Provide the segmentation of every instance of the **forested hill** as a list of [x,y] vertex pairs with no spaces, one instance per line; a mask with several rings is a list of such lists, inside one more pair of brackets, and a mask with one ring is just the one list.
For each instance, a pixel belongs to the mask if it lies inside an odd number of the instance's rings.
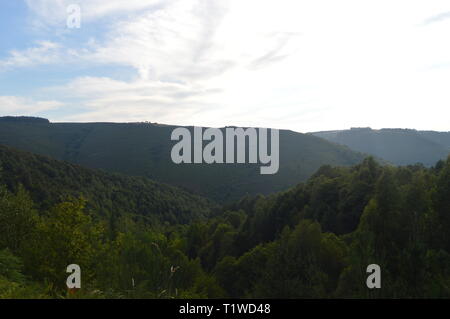
[[[285,192],[267,197],[261,196],[245,199],[227,209],[228,213],[221,222],[211,223],[206,228],[192,227],[188,235],[200,238],[202,232],[212,234],[213,245],[188,251],[193,257],[200,256],[207,269],[213,269],[218,281],[231,297],[280,298],[320,298],[324,297],[361,298],[450,298],[450,157],[445,161],[439,161],[433,168],[426,168],[422,165],[404,167],[382,166],[369,157],[361,164],[348,168],[324,166],[305,183],[300,184]],[[366,289],[366,267],[374,262],[382,268],[382,289]]]
[[168,222],[173,224],[178,223],[184,223],[210,216],[215,205],[210,201],[175,187],[155,182],[143,177],[135,177],[98,171],[56,160],[43,156],[16,150],[0,145],[0,184],[6,184],[11,191],[17,191],[20,184],[30,193],[33,200],[44,210],[70,198],[77,198],[82,197],[87,200],[88,208],[105,217],[129,215],[145,218],[146,221],[151,223]]
[[329,141],[347,146],[353,150],[375,156],[397,165],[407,165],[421,163],[427,166],[431,166],[441,159],[445,159],[450,152],[450,132],[420,131],[408,129],[387,129],[375,130],[368,128],[353,128],[349,130],[333,131],[315,132],[310,134],[329,140]]
[[[0,180],[0,298],[281,298],[450,298],[450,157],[430,168],[419,165],[405,167],[383,166],[370,158],[353,167],[322,166],[309,180],[281,193],[264,196],[247,197],[227,207],[213,217],[181,225],[166,224],[154,226],[141,218],[93,218],[81,200],[64,200],[46,209],[34,208],[41,203],[30,200],[24,190],[7,191]],[[77,184],[88,186],[83,181],[89,177],[72,165],[60,165],[54,161],[13,152],[3,149],[1,157],[9,160],[6,168],[7,182],[14,176],[29,176],[34,185],[41,177],[46,181],[41,184],[50,188],[67,183],[62,176],[77,180]],[[106,191],[106,198],[95,197],[101,201],[115,200],[107,188],[130,187],[126,179],[118,179],[114,182],[103,182],[103,175],[90,172],[95,178],[87,183],[106,185],[93,187],[89,191]],[[67,291],[67,264],[79,264],[82,270],[83,286],[77,291]],[[367,265],[380,265],[382,277],[381,289],[367,289]],[[19,174],[10,168],[24,164],[26,171]],[[131,209],[136,198],[126,192]],[[52,184],[46,175],[51,175],[58,184]],[[40,193],[32,189],[35,198]],[[62,173],[73,170],[74,175]],[[186,195],[186,200],[196,200]],[[167,203],[177,203],[166,198]],[[120,201],[117,207],[124,207]]]
[[44,119],[40,121],[33,118],[8,118],[0,119],[0,143],[5,145],[81,165],[86,167],[137,176],[144,176],[154,180],[183,187],[221,202],[228,202],[239,199],[246,195],[267,194],[285,189],[307,179],[322,165],[348,166],[358,163],[363,159],[363,155],[317,137],[288,131],[280,131],[280,169],[276,175],[260,175],[260,164],[221,164],[203,165],[187,164],[177,165],[172,162],[170,155],[172,147],[176,142],[170,140],[174,126],[145,123],[50,123]]

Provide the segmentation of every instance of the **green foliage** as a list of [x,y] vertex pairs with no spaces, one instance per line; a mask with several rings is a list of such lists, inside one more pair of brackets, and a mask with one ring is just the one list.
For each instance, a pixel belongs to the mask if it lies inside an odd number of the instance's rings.
[[329,295],[336,289],[337,279],[345,264],[344,259],[346,252],[346,246],[335,235],[322,233],[319,224],[305,219],[291,232],[287,227],[281,235],[274,252],[269,258],[266,271],[256,290],[256,297],[289,298],[317,298]]
[[101,247],[102,236],[105,232],[100,224],[94,223],[90,217],[84,213],[84,208],[85,204],[84,200],[71,200],[57,205],[41,216],[37,224],[31,240],[24,249],[24,259],[30,267],[26,270],[35,278],[41,278],[45,280],[56,284],[57,287],[64,287],[67,276],[65,271],[67,266],[71,264],[78,264],[83,270],[83,276],[88,284],[93,277],[94,257]]
[[48,296],[47,292],[41,287],[34,283],[27,282],[25,277],[22,272],[23,270],[23,265],[20,259],[12,254],[9,250],[0,250],[0,299],[22,299],[31,298],[35,299],[42,298],[47,298]]
[[24,275],[22,274],[22,270],[23,266],[21,260],[10,253],[9,250],[0,250],[0,276],[7,280],[18,283],[24,283],[25,279]]
[[14,252],[17,252],[22,246],[27,244],[31,239],[31,234],[36,224],[37,212],[29,195],[24,189],[23,187],[19,187],[17,193],[13,194],[7,191],[5,187],[0,186],[0,249],[8,248]]
[[[210,201],[169,185],[160,184],[143,177],[133,177],[96,171],[44,157],[14,150],[0,145],[0,162],[3,167],[2,180],[8,187],[9,191],[18,192],[17,196],[25,196],[19,192],[22,185],[26,188],[34,202],[42,209],[48,209],[61,202],[73,197],[82,197],[87,199],[87,208],[107,218],[113,230],[118,227],[117,220],[124,215],[133,215],[135,219],[141,219],[151,224],[164,223],[187,223],[193,220],[205,218],[210,215],[215,207]],[[2,194],[0,188],[0,202]]]
[[[148,188],[150,181],[140,181],[87,170],[71,165],[0,148],[4,165],[2,180],[10,187],[0,186],[0,298],[304,298],[450,298],[450,238],[448,234],[450,210],[450,157],[430,169],[419,165],[404,167],[382,166],[370,157],[354,167],[322,167],[307,181],[281,193],[265,196],[246,197],[211,214],[212,207],[190,202],[198,198],[177,189],[155,184]],[[82,289],[68,291],[65,285],[68,264],[79,264],[82,270]],[[379,264],[382,270],[382,289],[369,290],[366,285],[366,269],[369,264]],[[139,185],[149,192],[145,198],[113,196],[106,186],[115,188],[118,194],[139,193]],[[177,216],[191,211],[191,218]],[[20,184],[28,178],[36,182]],[[138,214],[140,206],[147,214]],[[84,186],[95,194],[85,193]],[[88,184],[106,183],[101,187]],[[190,208],[184,211],[178,203]],[[112,205],[105,211],[108,200]]]

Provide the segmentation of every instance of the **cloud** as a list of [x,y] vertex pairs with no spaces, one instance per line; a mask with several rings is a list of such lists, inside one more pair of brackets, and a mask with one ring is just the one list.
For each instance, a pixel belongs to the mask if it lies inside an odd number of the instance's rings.
[[36,65],[40,65],[60,63],[63,55],[68,55],[62,53],[63,49],[59,44],[54,42],[48,41],[38,41],[37,46],[29,48],[23,51],[13,50],[9,52],[9,56],[2,60],[0,60],[0,70],[3,70],[20,67],[31,67]]
[[289,52],[285,49],[291,41],[293,37],[297,37],[301,35],[301,33],[289,32],[277,32],[270,36],[271,38],[275,38],[275,42],[273,44],[273,49],[269,49],[264,55],[257,58],[251,62],[249,67],[252,69],[260,68],[272,63],[278,62],[290,56],[294,52]]
[[423,25],[428,25],[444,21],[450,19],[450,12],[444,12],[430,17],[426,19],[423,23]]
[[63,103],[56,101],[34,101],[28,98],[19,97],[13,96],[0,96],[0,113],[4,115],[11,115],[15,116],[20,115],[33,115],[45,111],[53,110],[62,107]]
[[67,9],[69,5],[76,3],[81,6],[82,19],[83,23],[90,22],[106,17],[116,15],[124,15],[151,8],[160,7],[173,0],[129,0],[125,1],[121,0],[71,0],[25,0],[28,7],[34,15],[33,24],[38,27],[53,27],[58,26],[65,27],[67,18]]
[[211,106],[204,102],[206,97],[220,93],[220,90],[213,90],[194,85],[152,81],[153,82],[138,80],[131,82],[119,81],[104,77],[80,77],[63,86],[48,88],[43,90],[43,94],[56,96],[60,99],[68,100],[77,105],[83,105],[83,109],[78,114],[63,117],[58,120],[79,121],[106,121],[120,118],[126,121],[139,121],[143,120],[158,121],[182,120],[205,110]]
[[[216,0],[176,0],[164,1],[164,5],[157,1],[108,1],[93,0],[79,3],[83,8],[83,17],[101,17],[115,13],[134,12],[132,16],[123,16],[119,19],[109,19],[110,24],[107,32],[97,39],[91,38],[88,44],[81,44],[77,47],[61,50],[44,60],[44,56],[34,57],[34,61],[61,63],[76,56],[78,63],[91,64],[110,64],[130,66],[136,70],[142,79],[173,81],[177,82],[204,80],[219,76],[236,67],[247,68],[258,68],[281,60],[295,52],[290,45],[298,34],[288,29],[274,32],[269,22],[267,27],[249,24],[240,30],[236,30],[236,24],[246,23],[243,18],[236,14],[241,6],[240,2]],[[54,24],[62,14],[63,10],[71,1],[59,0],[38,0],[27,2],[37,18],[44,23]],[[15,54],[32,55],[36,47]]]
[[147,12],[131,19],[122,20],[114,25],[104,41],[93,51],[89,59],[102,63],[110,63],[130,66],[136,69],[142,79],[158,80],[163,79],[170,81],[194,81],[199,77],[206,78],[220,74],[233,66],[233,61],[221,56],[217,56],[214,36],[227,9],[218,4],[222,1],[212,0],[198,0],[196,1],[177,1],[164,8]]
[[[42,96],[51,96],[58,100],[67,101],[77,113],[69,111],[64,115],[58,114],[58,120],[131,120],[157,119],[161,122],[178,123],[192,123],[219,109],[227,109],[232,114],[240,109],[241,105],[226,105],[226,90],[234,88],[233,79],[242,77],[242,73],[250,73],[249,64],[261,69],[287,58],[293,51],[290,45],[299,33],[288,30],[274,32],[272,28],[250,25],[235,34],[235,22],[244,18],[235,15],[240,2],[228,3],[218,0],[167,1],[165,6],[154,7],[114,21],[103,36],[80,46],[69,48],[60,43],[43,44],[14,54],[2,62],[12,68],[52,63],[63,65],[73,61],[80,65],[108,65],[129,66],[136,70],[137,78],[127,82],[105,77],[77,77],[60,86],[40,90]],[[64,6],[66,2],[36,1],[34,9],[43,14],[50,10],[50,4]],[[100,7],[98,12],[108,12]]]
[[[60,64],[62,75],[67,61],[76,61],[83,73],[90,65],[111,68],[110,78],[95,76],[64,79],[59,88],[43,89],[41,100],[52,99],[71,103],[71,113],[58,112],[59,120],[155,120],[175,124],[265,126],[311,131],[358,126],[385,126],[448,129],[448,68],[435,66],[445,66],[449,64],[450,49],[447,24],[438,23],[428,28],[416,27],[424,21],[430,24],[447,18],[450,6],[447,0],[436,0],[433,5],[421,0],[380,1],[371,3],[358,0],[331,1],[249,0],[201,0],[127,1],[79,0],[82,10],[82,29],[60,37],[50,38],[57,47],[47,49],[42,45],[13,54],[0,63],[10,67],[54,63]],[[37,21],[49,26],[64,25],[66,15],[65,6],[73,1],[57,0],[29,0],[28,4]],[[113,77],[115,66],[135,69],[135,76],[124,82],[122,74]],[[91,30],[83,24],[96,24]],[[72,41],[62,41],[73,36]]]

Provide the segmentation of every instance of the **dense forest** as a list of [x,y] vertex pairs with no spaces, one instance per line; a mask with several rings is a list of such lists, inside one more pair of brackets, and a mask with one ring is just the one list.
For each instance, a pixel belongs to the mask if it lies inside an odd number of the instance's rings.
[[156,223],[185,223],[204,217],[209,217],[218,207],[211,201],[193,194],[188,191],[168,185],[155,182],[144,177],[136,177],[110,173],[84,168],[80,166],[17,150],[0,145],[0,162],[3,168],[3,182],[11,191],[16,192],[22,186],[29,192],[32,199],[40,209],[48,209],[53,205],[70,197],[75,198],[84,197],[87,201],[87,209],[92,209],[96,215],[110,218],[114,215],[119,216],[125,213],[145,219],[149,222]]
[[[327,164],[338,166],[350,166],[361,162],[365,156],[345,147],[314,136],[286,130],[280,131],[280,169],[276,175],[261,175],[258,166],[249,164],[240,164],[180,165],[174,164],[170,156],[172,147],[177,143],[171,140],[171,132],[178,127],[153,123],[51,123],[45,119],[22,117],[0,117],[0,144],[80,165],[85,167],[134,176],[142,176],[157,181],[189,189],[201,195],[222,203],[235,201],[246,195],[268,194],[286,189],[306,180],[322,165]],[[192,131],[193,127],[186,127]]]
[[[323,166],[305,182],[283,192],[267,196],[249,196],[218,209],[207,201],[177,189],[166,188],[148,181],[84,170],[80,167],[2,147],[0,152],[3,170],[0,175],[0,298],[263,298],[347,298],[450,297],[450,157],[429,168],[420,165],[396,167],[381,164],[369,157],[359,164],[351,167]],[[82,270],[82,289],[75,291],[66,291],[66,266],[73,263],[80,265]],[[380,265],[382,272],[382,288],[370,290],[366,285],[366,266],[373,263]],[[140,203],[141,196],[133,196],[133,188],[143,187],[149,194],[145,203]],[[177,211],[191,212],[195,218],[176,219]],[[115,200],[110,189],[115,189],[124,199]],[[140,218],[136,216],[151,216],[154,211],[158,218]],[[164,218],[164,209],[173,217]],[[144,211],[138,208],[142,206],[150,207]]]

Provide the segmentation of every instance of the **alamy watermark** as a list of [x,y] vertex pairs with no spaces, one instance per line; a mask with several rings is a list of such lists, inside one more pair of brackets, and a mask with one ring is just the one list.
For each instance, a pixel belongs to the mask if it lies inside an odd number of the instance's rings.
[[67,28],[72,29],[77,28],[77,29],[81,28],[81,9],[80,5],[76,4],[71,4],[67,7],[66,11],[68,16],[66,22]]
[[[188,164],[194,163],[198,164],[203,163],[210,164],[217,163],[221,164],[226,163],[237,163],[241,164],[246,163],[256,164],[259,163],[265,166],[260,166],[260,174],[276,174],[279,169],[279,131],[275,129],[257,128],[232,128],[228,127],[224,129],[212,128],[193,127],[193,138],[190,130],[186,128],[181,127],[173,130],[171,137],[171,141],[179,141],[173,147],[171,153],[172,161],[177,164],[185,163]],[[268,136],[268,131],[270,131],[270,143]],[[210,143],[204,145],[205,141]]]
[[366,284],[369,289],[373,289],[375,288],[380,289],[381,287],[381,268],[379,265],[375,264],[371,264],[367,266],[366,271],[368,273],[370,273],[366,281]]
[[[66,272],[71,274],[67,277],[66,284],[67,288],[71,290],[76,289],[81,289],[81,269],[79,265],[75,264],[67,265]],[[381,267],[376,264],[371,264],[367,266],[366,271],[369,275],[366,280],[366,284],[369,289],[375,289],[373,288],[380,289],[381,287]],[[172,275],[179,267],[173,267],[172,265],[171,269]],[[133,289],[135,286],[134,277],[132,279],[132,283]]]
[[75,264],[70,264],[72,265],[67,266],[66,271],[67,273],[71,273],[68,277],[66,281],[66,284],[69,289],[80,289],[81,287],[81,269],[79,265]]

